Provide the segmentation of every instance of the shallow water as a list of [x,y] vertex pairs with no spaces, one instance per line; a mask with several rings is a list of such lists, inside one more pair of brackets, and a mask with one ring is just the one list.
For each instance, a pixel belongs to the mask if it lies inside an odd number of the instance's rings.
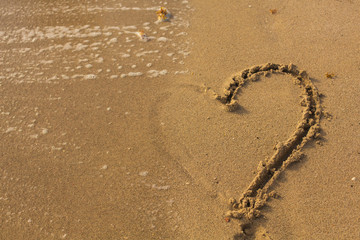
[[[190,41],[186,38],[189,22],[185,17],[190,8],[187,2],[174,1],[170,4],[160,1],[101,1],[88,1],[84,4],[79,4],[68,1],[58,1],[50,3],[40,1],[32,5],[16,5],[11,3],[1,7],[2,21],[0,28],[1,74],[0,78],[2,82],[10,82],[15,84],[30,83],[58,83],[62,81],[79,81],[97,78],[121,78],[135,76],[159,77],[163,75],[185,73],[184,61],[190,52]],[[161,6],[166,6],[173,14],[173,18],[168,22],[158,22],[155,12]],[[150,40],[146,42],[140,40],[136,33],[142,29]],[[21,64],[16,63],[21,59]]]

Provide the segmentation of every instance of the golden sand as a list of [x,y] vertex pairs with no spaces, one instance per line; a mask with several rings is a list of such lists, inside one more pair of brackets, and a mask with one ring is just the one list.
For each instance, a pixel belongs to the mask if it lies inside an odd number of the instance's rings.
[[[38,1],[30,5],[23,1],[1,3],[0,44],[0,124],[0,239],[272,239],[358,239],[360,235],[360,175],[360,107],[359,12],[360,4],[355,1],[299,1],[247,2],[231,0],[219,1],[210,0],[161,2],[155,1],[87,1],[84,5],[62,0],[50,3]],[[172,13],[165,19],[166,14],[161,7]]]

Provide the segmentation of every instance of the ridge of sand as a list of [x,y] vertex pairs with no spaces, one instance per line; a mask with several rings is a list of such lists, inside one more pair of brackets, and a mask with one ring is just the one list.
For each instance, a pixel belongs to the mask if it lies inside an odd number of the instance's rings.
[[261,215],[260,209],[264,206],[269,197],[275,196],[274,190],[269,193],[269,188],[277,178],[287,167],[290,164],[301,159],[303,155],[301,151],[303,147],[309,140],[319,138],[321,112],[320,95],[306,72],[297,70],[296,66],[292,64],[287,65],[268,63],[267,64],[255,66],[244,70],[239,73],[232,76],[230,85],[225,90],[225,97],[215,94],[215,98],[224,104],[228,111],[236,111],[240,106],[236,98],[237,94],[242,87],[251,81],[257,81],[260,75],[269,76],[269,74],[288,74],[294,78],[294,83],[303,89],[301,105],[303,107],[302,116],[298,123],[296,128],[292,135],[283,143],[278,143],[274,148],[275,152],[271,158],[259,163],[256,176],[238,200],[230,199],[230,204],[233,210],[225,214],[230,217],[244,220],[241,226],[242,234],[246,233],[246,229],[251,227],[253,220]]

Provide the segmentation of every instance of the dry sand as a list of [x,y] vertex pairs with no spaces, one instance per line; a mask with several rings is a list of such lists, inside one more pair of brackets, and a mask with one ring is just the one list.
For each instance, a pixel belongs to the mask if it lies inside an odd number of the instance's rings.
[[[224,0],[173,1],[166,3],[158,1],[88,1],[84,5],[63,0],[54,2],[34,1],[0,2],[0,9],[0,138],[0,239],[360,239],[360,92],[360,25],[359,4],[355,1],[246,1]],[[175,16],[168,22],[156,23],[155,12],[163,4]],[[142,28],[151,41],[141,41],[135,33]]]

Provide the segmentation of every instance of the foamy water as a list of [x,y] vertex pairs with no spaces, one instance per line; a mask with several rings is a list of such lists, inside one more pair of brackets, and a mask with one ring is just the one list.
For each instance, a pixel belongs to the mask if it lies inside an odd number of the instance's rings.
[[[98,78],[105,78],[116,79],[115,74],[123,77],[146,76],[153,78],[164,76],[164,69],[169,74],[178,74],[186,71],[183,66],[184,60],[190,53],[191,44],[186,38],[189,21],[185,17],[190,8],[187,1],[179,1],[172,6],[173,18],[168,22],[158,22],[155,13],[161,5],[170,8],[167,3],[159,1],[152,1],[143,6],[126,6],[130,3],[109,3],[107,7],[96,3],[88,3],[86,7],[82,6],[75,6],[69,7],[54,3],[49,6],[42,8],[38,6],[35,10],[30,5],[26,11],[22,8],[11,5],[0,10],[4,17],[19,14],[38,16],[57,14],[71,15],[76,14],[119,14],[127,16],[126,25],[120,21],[118,25],[109,25],[96,22],[76,25],[70,24],[49,25],[45,23],[38,26],[28,26],[0,29],[0,41],[1,49],[0,66],[2,70],[0,74],[0,80],[17,84],[30,83],[48,83],[55,84],[61,81],[74,79],[80,81]],[[16,58],[22,59],[22,65],[13,70],[12,66]],[[147,41],[142,41],[137,34],[142,29],[147,37]],[[105,67],[118,70],[116,74],[103,71]],[[154,67],[150,70],[145,68],[150,65]]]

